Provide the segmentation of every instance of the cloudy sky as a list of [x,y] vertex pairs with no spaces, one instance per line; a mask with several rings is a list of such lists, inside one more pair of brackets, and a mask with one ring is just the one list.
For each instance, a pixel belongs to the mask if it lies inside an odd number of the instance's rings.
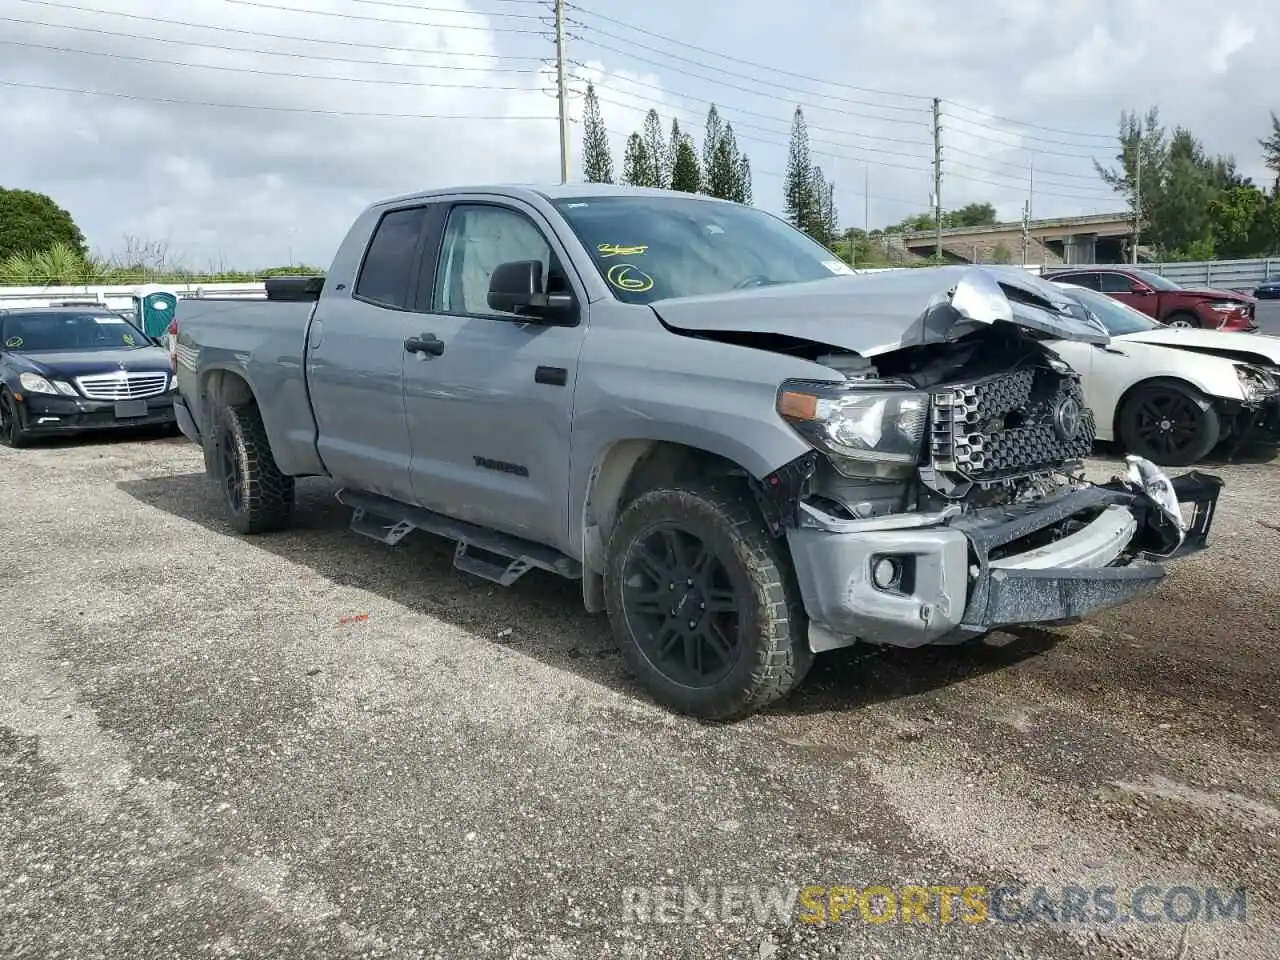
[[[126,238],[163,244],[190,268],[266,266],[291,260],[325,264],[358,209],[380,197],[424,188],[480,182],[557,182],[559,169],[550,3],[543,0],[202,0],[0,0],[0,185],[46,192],[72,212],[98,253],[120,252]],[[1119,111],[1158,103],[1168,123],[1188,125],[1215,151],[1234,153],[1245,172],[1265,181],[1255,141],[1269,130],[1269,108],[1280,110],[1280,17],[1266,0],[1075,0],[858,0],[652,0],[631,6],[604,0],[572,0],[567,5],[572,112],[579,119],[586,80],[596,83],[619,167],[622,141],[651,107],[700,135],[708,104],[714,100],[751,157],[756,204],[779,211],[791,114],[804,106],[815,160],[835,182],[842,224],[862,227],[868,209],[874,227],[928,208],[932,96],[942,98],[943,206],[990,200],[1007,219],[1019,218],[1034,167],[1034,216],[1106,212],[1123,206],[1094,176],[1090,158],[1111,159]],[[574,124],[571,178],[578,178],[581,125]]]

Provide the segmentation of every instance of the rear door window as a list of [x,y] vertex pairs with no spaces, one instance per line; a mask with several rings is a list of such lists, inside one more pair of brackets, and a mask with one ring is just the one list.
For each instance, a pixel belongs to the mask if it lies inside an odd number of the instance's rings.
[[1083,272],[1079,273],[1060,274],[1054,277],[1056,281],[1073,284],[1095,290],[1099,290],[1099,275],[1095,272]]
[[1131,293],[1133,288],[1133,281],[1125,275],[1117,273],[1099,273],[1101,292],[1110,293]]
[[421,206],[386,212],[378,223],[366,253],[353,294],[357,298],[379,306],[403,310],[411,309],[417,285],[421,242],[427,217],[427,208]]

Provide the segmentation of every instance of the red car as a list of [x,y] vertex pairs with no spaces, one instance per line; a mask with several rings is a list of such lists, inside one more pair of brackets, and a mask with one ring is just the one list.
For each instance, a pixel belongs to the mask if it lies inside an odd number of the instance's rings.
[[1205,288],[1184,288],[1166,278],[1154,273],[1135,268],[1091,265],[1087,268],[1057,270],[1044,274],[1047,280],[1073,284],[1102,292],[1146,314],[1168,326],[1193,327],[1240,332],[1252,332],[1258,329],[1255,320],[1256,298],[1244,294]]

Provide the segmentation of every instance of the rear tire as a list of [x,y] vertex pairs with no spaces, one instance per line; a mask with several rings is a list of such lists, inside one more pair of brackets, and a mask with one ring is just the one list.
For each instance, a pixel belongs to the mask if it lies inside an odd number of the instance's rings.
[[611,625],[623,657],[658,702],[675,711],[705,719],[725,721],[742,718],[789,694],[803,680],[814,660],[807,641],[806,620],[787,554],[781,543],[770,535],[745,491],[714,484],[652,490],[639,496],[624,509],[610,538],[605,579],[606,602]]
[[1119,412],[1118,432],[1126,452],[1143,457],[1161,466],[1188,466],[1196,463],[1212,451],[1222,437],[1221,420],[1213,403],[1190,385],[1177,382],[1156,382],[1137,387],[1125,400]]
[[216,413],[213,441],[213,472],[219,486],[228,520],[236,531],[243,534],[265,533],[286,528],[291,524],[295,495],[294,478],[282,473],[275,462],[261,417],[254,403],[240,406],[223,405]]
[[21,448],[29,445],[29,438],[21,423],[20,417],[15,400],[9,391],[0,391],[0,444],[14,448]]

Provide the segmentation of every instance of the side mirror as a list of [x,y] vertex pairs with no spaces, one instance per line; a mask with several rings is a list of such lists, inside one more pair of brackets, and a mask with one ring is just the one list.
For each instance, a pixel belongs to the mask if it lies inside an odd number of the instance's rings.
[[1152,294],[1153,292],[1152,288],[1142,283],[1135,282],[1131,288],[1130,294],[1144,296]]
[[540,260],[509,261],[499,265],[491,275],[487,297],[487,304],[491,309],[552,323],[565,322],[571,313],[574,305],[574,298],[569,294],[546,294],[543,289],[543,264]]

